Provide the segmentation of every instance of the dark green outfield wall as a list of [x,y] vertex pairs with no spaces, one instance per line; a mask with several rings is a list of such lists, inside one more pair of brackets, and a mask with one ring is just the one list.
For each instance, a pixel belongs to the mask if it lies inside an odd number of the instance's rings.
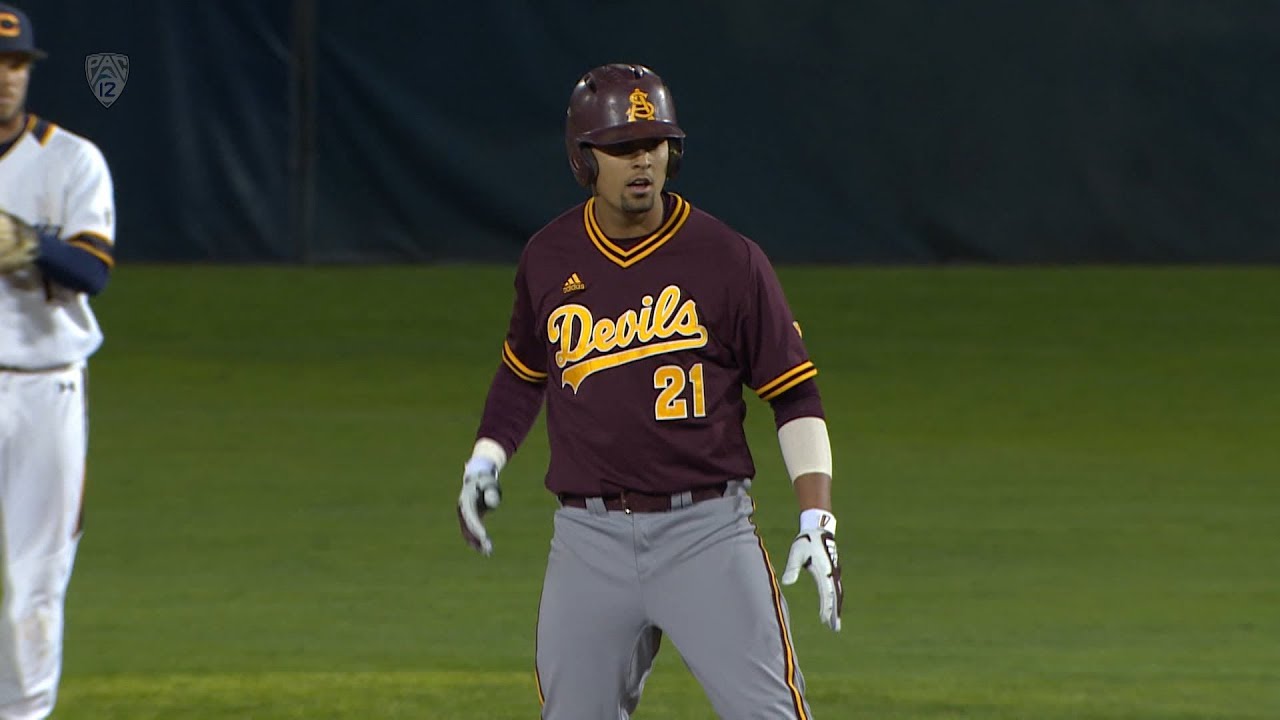
[[[69,0],[26,2],[50,58],[35,70],[31,109],[100,143],[119,185],[120,257],[130,260],[301,261],[512,261],[529,233],[581,198],[563,158],[562,118],[569,90],[584,70],[611,60],[648,63],[670,82],[688,138],[686,170],[674,188],[755,239],[780,261],[866,263],[1280,262],[1280,3],[1152,0],[1058,2],[881,0],[873,2],[588,2],[584,0],[440,2],[301,0],[145,0],[108,4]],[[129,56],[130,76],[109,109],[98,103],[85,76],[85,56],[105,51]]]

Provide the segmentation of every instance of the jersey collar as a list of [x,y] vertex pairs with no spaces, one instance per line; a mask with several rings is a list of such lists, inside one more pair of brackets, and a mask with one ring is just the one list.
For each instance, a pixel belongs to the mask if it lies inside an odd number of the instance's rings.
[[595,197],[589,199],[584,208],[584,223],[587,236],[599,251],[609,260],[621,267],[626,268],[649,256],[673,237],[682,227],[690,214],[691,206],[679,195],[671,193],[675,201],[671,211],[661,226],[653,233],[628,248],[622,248],[608,238],[600,228],[594,216]]
[[23,129],[17,136],[7,143],[0,143],[0,159],[6,157],[12,148],[19,144],[28,134],[32,135],[41,146],[46,144],[55,126],[32,113],[27,113]]

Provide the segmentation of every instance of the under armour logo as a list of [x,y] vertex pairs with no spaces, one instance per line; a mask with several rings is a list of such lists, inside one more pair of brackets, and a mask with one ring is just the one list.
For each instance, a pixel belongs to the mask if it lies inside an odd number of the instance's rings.
[[73,392],[76,390],[76,386],[75,382],[69,382],[59,381],[57,384],[58,391],[61,393],[66,392]]

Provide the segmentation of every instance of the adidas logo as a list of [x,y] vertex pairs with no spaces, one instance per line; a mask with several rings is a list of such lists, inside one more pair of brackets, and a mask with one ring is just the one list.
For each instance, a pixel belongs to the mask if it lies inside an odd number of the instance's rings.
[[585,285],[576,272],[571,274],[564,284],[562,290],[562,294],[567,294],[572,292],[585,290]]

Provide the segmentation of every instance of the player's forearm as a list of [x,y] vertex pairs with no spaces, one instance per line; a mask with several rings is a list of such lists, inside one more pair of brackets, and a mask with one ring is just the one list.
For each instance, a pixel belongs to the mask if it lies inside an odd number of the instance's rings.
[[778,429],[778,436],[784,462],[801,510],[820,510],[831,511],[831,495],[832,455],[825,419],[808,416],[793,419]]
[[798,505],[801,510],[818,509],[832,512],[831,490],[832,480],[830,475],[818,472],[804,474],[796,478],[793,485]]
[[545,392],[545,383],[531,383],[515,377],[505,365],[500,365],[491,384],[476,438],[489,438],[500,445],[508,458],[513,456],[533,425],[541,408]]
[[76,291],[96,295],[104,289],[108,281],[111,262],[110,249],[105,242],[88,235],[82,235],[65,242],[52,235],[41,234],[40,247],[35,263],[47,277],[58,284]]

